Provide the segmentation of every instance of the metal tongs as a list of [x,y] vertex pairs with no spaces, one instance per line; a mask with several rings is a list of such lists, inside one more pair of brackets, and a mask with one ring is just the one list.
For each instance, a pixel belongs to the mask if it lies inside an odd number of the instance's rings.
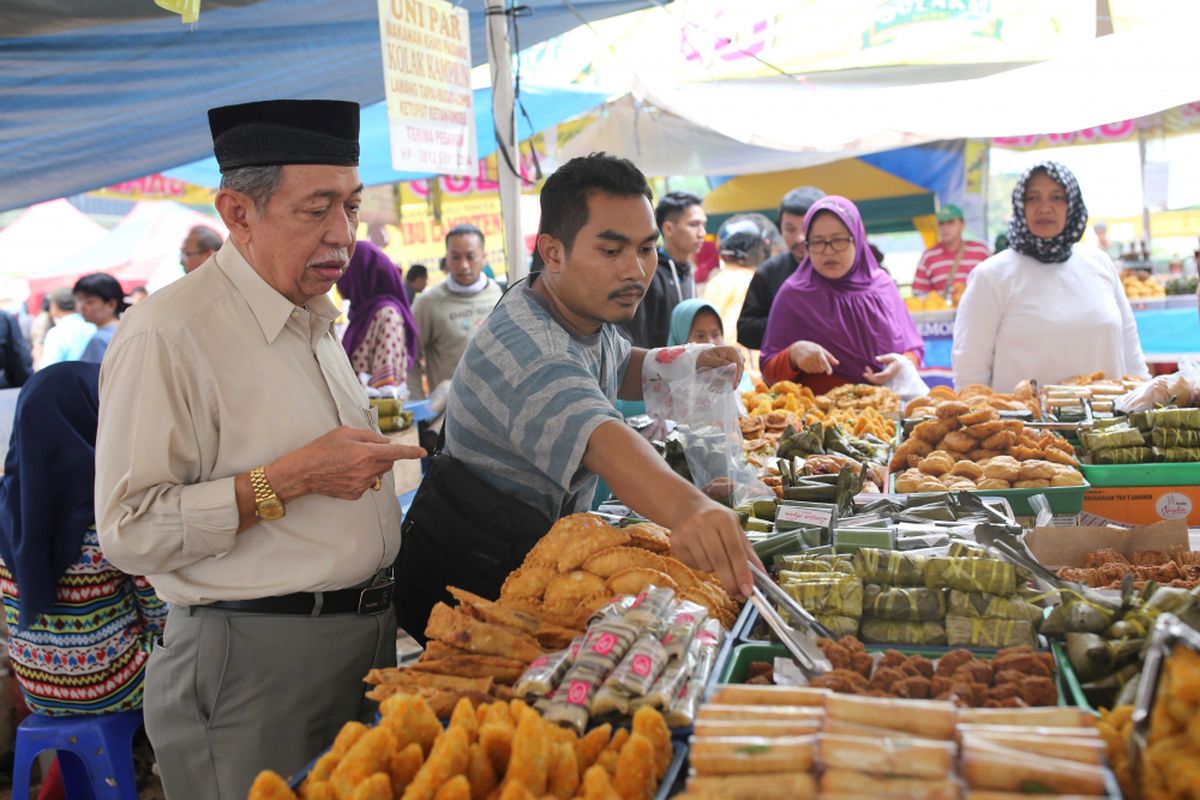
[[832,666],[808,636],[790,627],[772,605],[770,597],[780,603],[788,613],[803,621],[813,634],[833,639],[832,633],[805,609],[772,581],[770,577],[751,564],[756,586],[749,600],[758,609],[759,613],[796,662],[802,672],[809,677],[828,672]]

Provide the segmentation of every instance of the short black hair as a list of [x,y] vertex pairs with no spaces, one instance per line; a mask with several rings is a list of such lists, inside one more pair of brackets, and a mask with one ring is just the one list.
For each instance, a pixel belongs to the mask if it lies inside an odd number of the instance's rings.
[[449,242],[452,237],[466,235],[473,235],[478,237],[480,242],[481,248],[485,245],[485,238],[483,233],[477,226],[470,224],[460,224],[451,228],[445,236],[445,246],[449,248]]
[[96,297],[105,302],[112,301],[116,302],[115,312],[118,316],[126,310],[125,293],[117,279],[106,273],[93,273],[82,277],[77,281],[72,290],[72,294],[79,294]]
[[792,214],[803,218],[814,204],[826,195],[824,191],[812,186],[796,187],[783,196],[780,204],[777,225],[782,229],[783,217],[784,213]]
[[645,176],[631,161],[601,152],[571,159],[552,174],[546,181],[540,193],[541,219],[538,233],[552,236],[562,242],[569,254],[579,230],[588,223],[588,200],[594,194],[601,193],[619,197],[643,196],[652,203],[653,195]]
[[681,191],[673,191],[666,194],[659,202],[655,210],[655,218],[657,227],[661,230],[665,222],[669,221],[673,222],[690,207],[702,205],[702,198],[692,193]]
[[428,278],[428,273],[427,268],[422,264],[414,264],[409,267],[406,277],[406,280],[410,282],[420,278]]

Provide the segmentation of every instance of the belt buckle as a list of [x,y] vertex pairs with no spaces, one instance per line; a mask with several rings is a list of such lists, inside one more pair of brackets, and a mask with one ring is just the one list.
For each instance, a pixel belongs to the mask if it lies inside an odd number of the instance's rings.
[[357,615],[373,615],[381,612],[391,605],[394,580],[366,588],[361,591],[358,604]]

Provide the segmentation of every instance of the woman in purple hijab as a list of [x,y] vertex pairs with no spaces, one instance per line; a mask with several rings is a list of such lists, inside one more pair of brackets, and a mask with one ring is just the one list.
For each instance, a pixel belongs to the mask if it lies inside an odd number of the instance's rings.
[[404,385],[407,372],[416,358],[418,333],[410,310],[400,271],[385,253],[369,242],[359,241],[345,273],[337,283],[340,294],[350,302],[349,321],[342,341],[356,374],[369,373],[371,387]]
[[881,358],[893,354],[905,355],[920,366],[924,345],[891,277],[882,270],[869,248],[859,211],[851,201],[841,196],[826,196],[813,205],[804,218],[808,255],[783,285],[771,308],[761,353],[763,377],[769,385],[784,379],[806,384],[816,395],[846,383],[867,382],[884,385],[900,372],[902,363]]

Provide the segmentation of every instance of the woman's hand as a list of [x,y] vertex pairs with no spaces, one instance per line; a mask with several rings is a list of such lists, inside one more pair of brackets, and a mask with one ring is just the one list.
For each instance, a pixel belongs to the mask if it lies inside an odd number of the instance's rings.
[[716,369],[732,364],[737,364],[737,369],[733,384],[735,389],[740,383],[744,369],[744,361],[742,353],[739,348],[732,346],[715,346],[702,351],[697,355],[696,367],[697,371],[701,369]]
[[823,347],[813,342],[807,341],[797,341],[790,346],[789,353],[790,362],[794,368],[801,372],[813,374],[823,374],[832,375],[833,368],[839,365],[839,361],[828,351]]
[[877,356],[875,360],[880,363],[885,363],[888,365],[879,372],[874,372],[869,366],[864,370],[863,377],[866,381],[872,384],[882,386],[890,382],[899,375],[903,368],[903,363],[897,358],[891,358],[884,356]]

